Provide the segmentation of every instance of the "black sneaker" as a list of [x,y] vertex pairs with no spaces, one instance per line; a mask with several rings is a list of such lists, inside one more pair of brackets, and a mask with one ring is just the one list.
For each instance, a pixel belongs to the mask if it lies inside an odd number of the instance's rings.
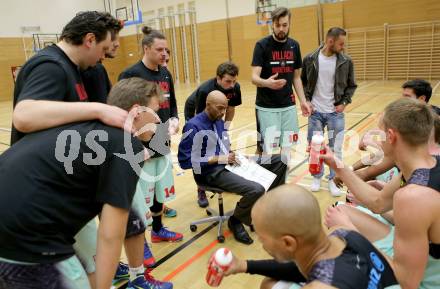
[[206,192],[203,190],[198,189],[198,203],[199,207],[204,208],[208,207],[209,206],[209,202],[206,195]]

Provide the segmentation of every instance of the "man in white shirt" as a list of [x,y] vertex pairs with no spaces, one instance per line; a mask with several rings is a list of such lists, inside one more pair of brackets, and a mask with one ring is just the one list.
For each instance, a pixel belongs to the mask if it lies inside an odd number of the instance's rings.
[[[313,111],[308,120],[308,141],[310,142],[313,135],[318,134],[324,135],[324,128],[327,127],[330,148],[334,151],[339,158],[342,158],[342,147],[344,135],[344,129],[345,125],[344,114],[345,107],[349,104],[356,88],[353,65],[351,58],[347,55],[342,53],[344,48],[346,33],[344,29],[337,27],[332,27],[327,33],[325,43],[316,50],[304,58],[301,78],[303,83],[305,95],[307,99],[312,105]],[[330,167],[330,173],[328,177],[328,184],[330,192],[333,197],[341,196],[341,192],[334,183],[333,179],[335,175],[334,171]],[[315,192],[320,190],[321,179],[324,173],[323,166],[320,173],[313,175],[313,179],[310,190]]]

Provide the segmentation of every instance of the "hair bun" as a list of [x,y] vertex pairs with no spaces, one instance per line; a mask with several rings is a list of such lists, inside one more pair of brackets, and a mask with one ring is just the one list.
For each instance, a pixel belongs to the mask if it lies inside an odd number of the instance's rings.
[[153,30],[151,27],[145,26],[143,27],[142,28],[142,33],[146,35],[150,34]]

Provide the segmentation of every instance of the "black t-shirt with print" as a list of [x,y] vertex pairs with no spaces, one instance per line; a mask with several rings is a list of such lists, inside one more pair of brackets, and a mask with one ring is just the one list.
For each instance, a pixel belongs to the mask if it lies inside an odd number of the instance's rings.
[[89,102],[96,102],[105,103],[107,102],[107,98],[112,86],[106,70],[102,63],[98,63],[95,67],[92,67],[82,72],[82,77],[85,88],[89,98]]
[[264,87],[257,87],[256,105],[267,108],[278,108],[287,107],[295,104],[292,86],[293,84],[294,70],[302,67],[302,61],[299,43],[289,37],[286,42],[277,42],[271,35],[262,39],[256,43],[253,54],[252,66],[257,66],[262,67],[260,76],[262,79],[266,79],[277,73],[279,73],[277,79],[286,79],[286,84],[281,90],[274,90]]
[[159,157],[170,153],[170,137],[168,131],[168,120],[172,117],[178,117],[177,106],[172,75],[165,67],[159,66],[157,71],[152,70],[145,66],[143,62],[140,61],[123,71],[119,76],[119,80],[134,77],[139,77],[149,81],[158,83],[164,94],[164,101],[160,103],[160,108],[157,113],[160,118],[162,123],[158,126],[155,134],[149,142],[144,142],[144,144],[150,153],[151,157]]
[[316,281],[341,289],[376,288],[385,288],[397,284],[396,279],[391,267],[386,259],[380,251],[376,248],[364,237],[357,232],[343,229],[338,229],[330,235],[339,238],[346,244],[340,255],[334,258],[320,260],[314,263],[306,278],[302,274],[297,265],[293,262],[281,263],[275,260],[247,260],[247,273],[262,275],[276,280],[280,280],[298,283],[310,283]]
[[331,235],[339,238],[347,244],[340,255],[335,258],[321,260],[315,263],[307,275],[308,283],[316,281],[341,289],[374,288],[381,289],[398,284],[393,271],[387,260],[381,252],[363,236],[355,231],[348,231],[344,229],[339,229],[334,231]]
[[232,106],[234,107],[242,104],[241,91],[239,83],[236,83],[232,89],[224,90],[217,82],[217,78],[212,79],[208,80],[199,86],[192,94],[189,98],[195,98],[196,108],[196,114],[200,113],[205,109],[207,96],[209,93],[215,90],[218,90],[224,93],[228,99],[228,106]]
[[[7,150],[0,155],[0,257],[17,261],[36,263],[51,263],[68,258],[74,254],[73,246],[74,237],[81,228],[101,211],[104,203],[129,211],[143,161],[143,147],[140,141],[122,130],[107,126],[98,121],[88,121],[75,123],[27,134]],[[137,163],[140,167],[132,166],[124,157],[128,144],[127,153],[140,154],[137,159],[131,157],[132,163]]]
[[[83,84],[79,67],[71,61],[67,55],[56,45],[52,45],[43,49],[25,63],[21,69],[15,85],[13,105],[15,106],[19,101],[27,99],[36,100],[47,100],[73,102],[82,101],[88,101],[88,96]],[[25,134],[16,130],[12,125],[11,140],[11,145],[18,141]]]

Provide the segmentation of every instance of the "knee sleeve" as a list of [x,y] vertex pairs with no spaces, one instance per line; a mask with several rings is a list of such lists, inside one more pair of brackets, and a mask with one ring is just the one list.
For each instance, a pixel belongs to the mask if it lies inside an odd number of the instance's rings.
[[146,229],[146,226],[142,220],[141,216],[139,216],[132,210],[130,210],[127,224],[126,237],[124,238],[129,238],[137,235],[144,234]]

